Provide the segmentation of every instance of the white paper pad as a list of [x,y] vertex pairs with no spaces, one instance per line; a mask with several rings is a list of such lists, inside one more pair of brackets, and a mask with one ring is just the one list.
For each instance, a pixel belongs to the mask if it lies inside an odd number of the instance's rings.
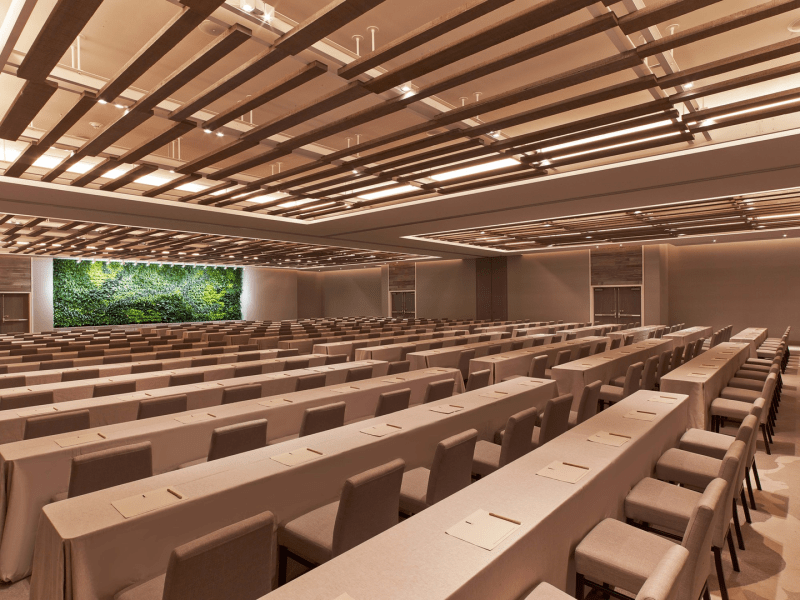
[[294,451],[271,457],[274,460],[286,466],[293,466],[305,463],[318,458],[323,455],[321,452],[315,451],[308,448],[301,448]]
[[549,478],[568,483],[576,483],[590,470],[586,467],[558,461],[554,461],[546,467],[535,474],[540,476]]
[[430,408],[431,411],[440,413],[445,414],[452,414],[461,410],[463,410],[463,406],[449,405],[441,405],[439,406],[435,406]]
[[30,409],[22,411],[18,411],[18,416],[22,417],[26,417],[45,414],[50,414],[56,412],[58,412],[58,408],[49,404],[48,406],[44,406]]
[[679,400],[677,397],[660,394],[660,395],[649,398],[648,400],[652,402],[656,402],[668,404],[676,404]]
[[656,417],[658,414],[644,411],[634,410],[624,415],[625,418],[640,420],[645,421],[653,421]]
[[448,529],[445,533],[452,536],[487,550],[492,550],[514,531],[520,527],[520,523],[506,518],[497,516],[484,510],[478,510],[465,519]]
[[266,406],[281,406],[288,405],[293,403],[294,401],[283,398],[271,398],[271,399],[258,402],[259,405]]
[[187,424],[198,422],[202,422],[210,420],[216,418],[214,414],[208,413],[195,413],[197,414],[192,414],[175,417],[175,420],[182,423]]
[[399,377],[395,377],[393,378],[381,380],[381,382],[386,383],[398,383],[407,381],[403,378]]
[[54,441],[60,446],[64,448],[89,443],[102,441],[106,439],[105,435],[98,433],[88,433],[59,439]]
[[359,391],[361,388],[354,386],[349,386],[347,387],[330,390],[336,393],[351,393],[354,391]]
[[620,434],[615,434],[603,431],[599,431],[588,438],[588,441],[602,444],[610,446],[619,447],[627,443],[631,437]]
[[401,427],[388,424],[382,424],[359,430],[363,433],[377,437],[382,437],[389,434],[398,432],[402,429]]
[[480,397],[494,399],[498,399],[503,398],[509,395],[508,392],[497,391],[493,391],[488,393],[480,394]]
[[164,488],[112,502],[112,506],[125,518],[129,518],[180,502],[185,497],[179,492],[170,488]]

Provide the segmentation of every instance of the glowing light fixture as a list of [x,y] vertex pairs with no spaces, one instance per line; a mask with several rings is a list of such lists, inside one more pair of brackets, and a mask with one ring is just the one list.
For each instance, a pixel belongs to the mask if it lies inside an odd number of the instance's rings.
[[207,186],[195,183],[186,183],[174,189],[181,191],[185,191],[193,193],[199,192],[207,188]]
[[159,186],[169,181],[170,180],[156,175],[150,174],[142,177],[134,181],[134,183],[151,186]]
[[511,158],[507,158],[491,162],[446,172],[434,175],[431,178],[436,181],[444,181],[448,180],[486,172],[507,167],[521,164],[515,159]]
[[755,218],[758,220],[783,219],[794,218],[800,218],[800,213],[788,213],[786,214],[770,215],[756,216]]
[[410,185],[406,185],[370,193],[359,196],[360,199],[367,200],[371,200],[398,195],[415,191],[417,191],[419,188]]

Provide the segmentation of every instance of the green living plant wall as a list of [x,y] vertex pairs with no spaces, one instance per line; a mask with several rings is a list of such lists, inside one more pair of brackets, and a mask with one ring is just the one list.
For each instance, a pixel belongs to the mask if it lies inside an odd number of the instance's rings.
[[59,327],[109,325],[143,323],[230,320],[241,319],[242,268],[223,268],[112,263],[54,259],[53,280],[54,326]]

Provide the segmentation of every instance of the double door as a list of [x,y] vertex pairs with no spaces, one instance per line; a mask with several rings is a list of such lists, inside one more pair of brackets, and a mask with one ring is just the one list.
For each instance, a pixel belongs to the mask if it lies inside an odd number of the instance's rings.
[[399,318],[415,318],[415,291],[400,291],[398,292],[391,292],[391,307],[392,317]]
[[604,286],[594,288],[593,292],[594,300],[594,324],[609,324],[642,322],[641,299],[641,286]]

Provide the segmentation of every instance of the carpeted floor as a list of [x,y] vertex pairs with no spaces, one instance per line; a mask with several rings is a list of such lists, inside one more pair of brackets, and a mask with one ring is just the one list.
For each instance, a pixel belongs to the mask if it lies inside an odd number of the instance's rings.
[[[800,348],[792,348],[793,354],[784,376],[783,401],[780,408],[771,455],[767,455],[761,442],[756,458],[763,491],[755,491],[757,510],[751,512],[753,524],[746,524],[740,507],[740,514],[746,550],[738,553],[740,573],[734,572],[727,551],[722,552],[730,600],[800,600],[800,456],[797,451],[800,440]],[[0,584],[0,600],[29,600],[29,579],[12,584]],[[712,574],[708,579],[712,597],[716,600],[720,598],[716,577]],[[727,433],[736,433],[731,428]]]

